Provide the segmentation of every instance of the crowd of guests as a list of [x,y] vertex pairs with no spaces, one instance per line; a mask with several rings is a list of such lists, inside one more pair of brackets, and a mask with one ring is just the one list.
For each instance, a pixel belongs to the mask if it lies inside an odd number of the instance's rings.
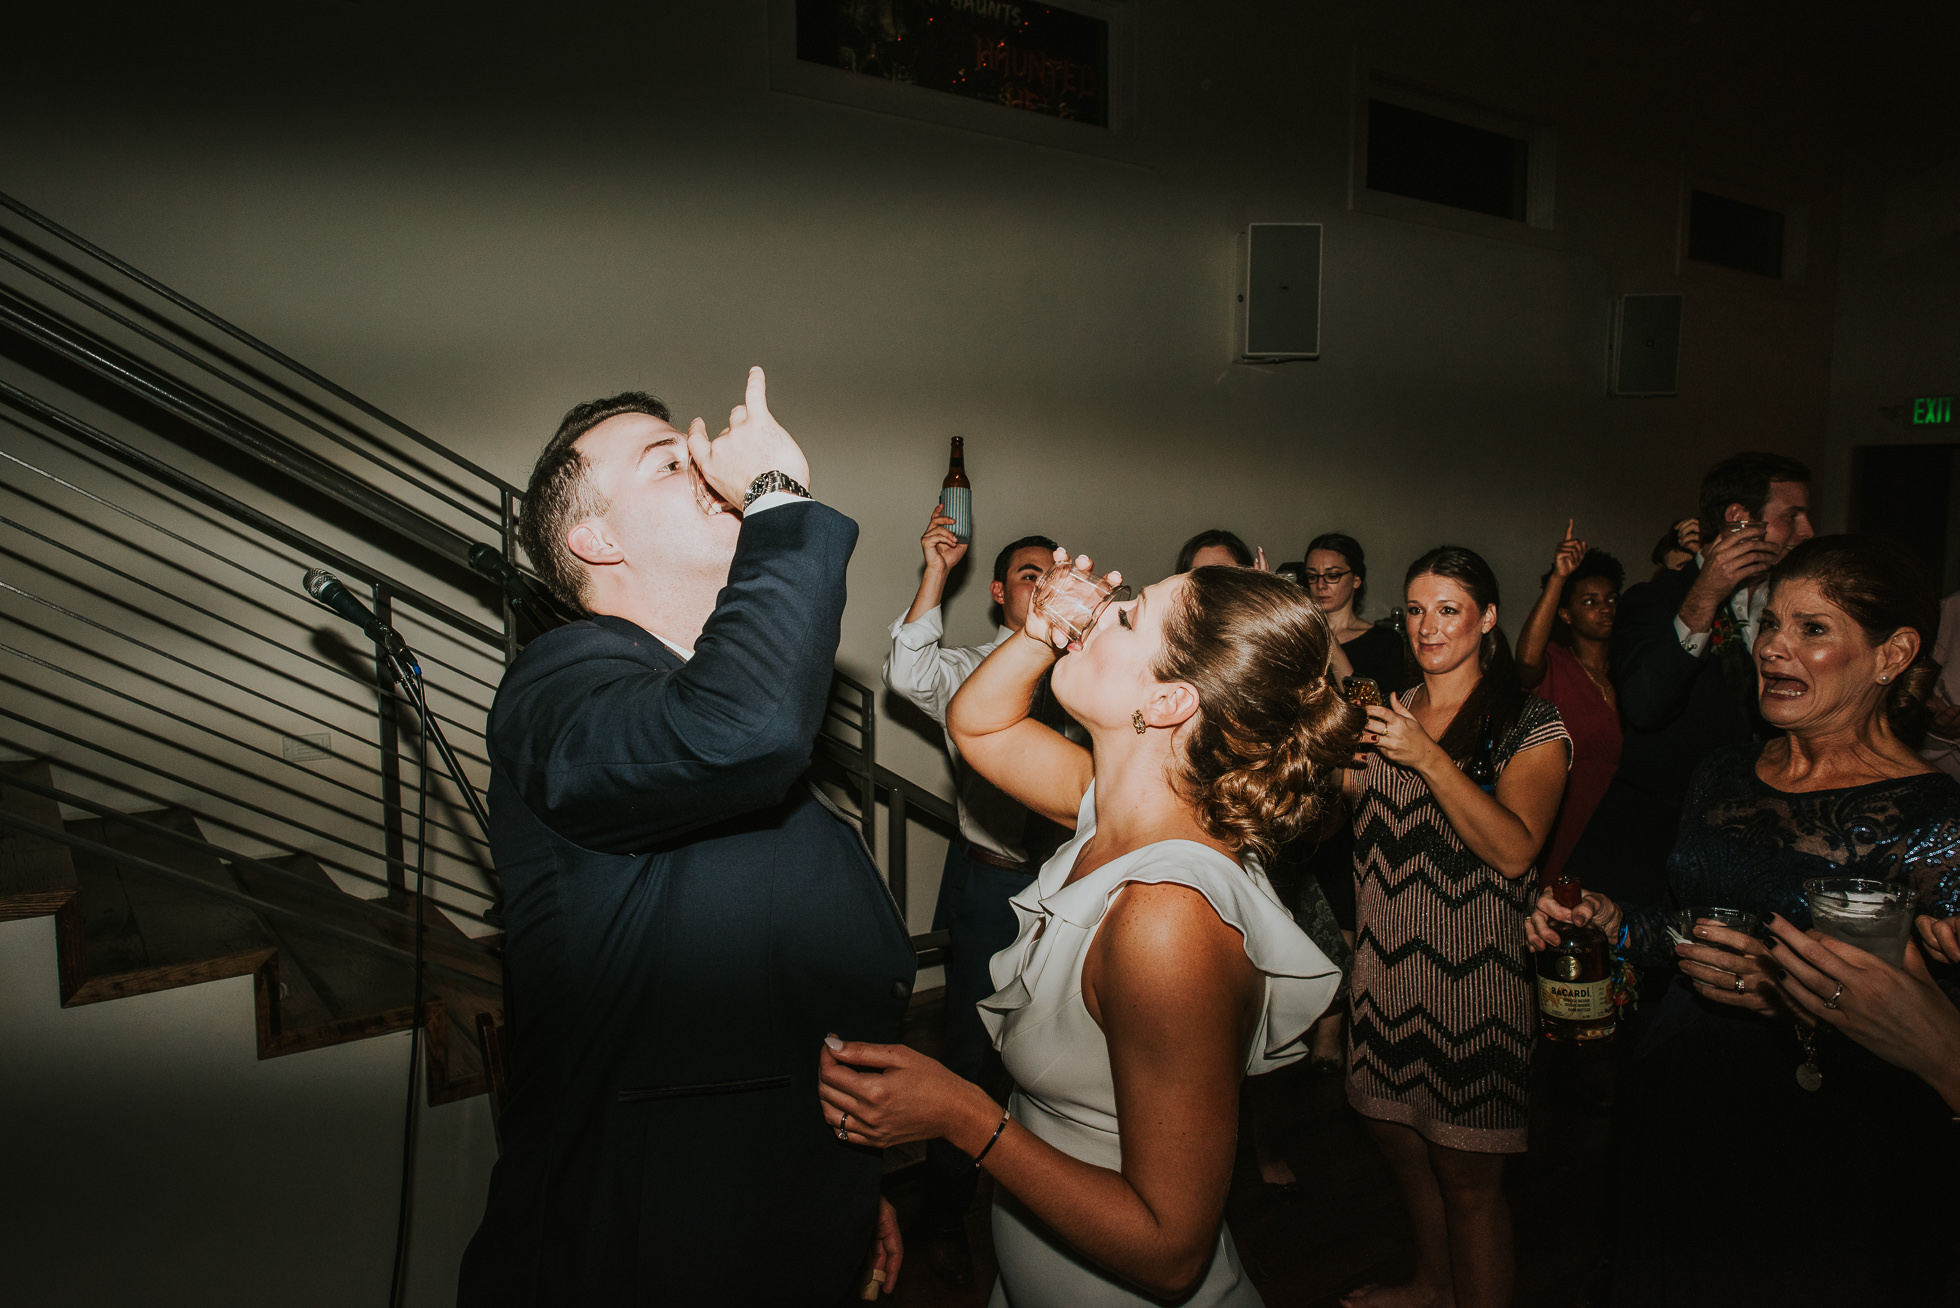
[[[1807,467],[1774,454],[1743,454],[1709,471],[1696,514],[1673,523],[1651,550],[1652,575],[1628,589],[1623,565],[1564,526],[1512,650],[1499,624],[1498,579],[1474,550],[1443,545],[1411,562],[1390,602],[1369,614],[1367,551],[1346,531],[1317,534],[1274,589],[1266,556],[1226,529],[1193,535],[1155,592],[1190,625],[1211,616],[1211,588],[1260,585],[1317,646],[1318,679],[1252,653],[1262,631],[1222,630],[1232,684],[1200,685],[1188,722],[1225,718],[1231,795],[1185,774],[1199,741],[1172,741],[1157,807],[1190,812],[1211,843],[1284,904],[1339,986],[1312,1029],[1272,1030],[1290,974],[1260,961],[1271,936],[1218,882],[1187,876],[1212,913],[1244,937],[1202,1021],[1235,1036],[1201,1087],[1164,1073],[1118,1024],[1098,1018],[1109,1101],[1083,1093],[1079,1048],[1056,1046],[1056,1012],[1022,1035],[1028,973],[1044,925],[1078,918],[1055,905],[1094,882],[1112,929],[1064,957],[1091,1017],[1111,1006],[1095,941],[1137,930],[1139,892],[1109,886],[1083,797],[1153,723],[1077,721],[1064,676],[1098,651],[1095,634],[1058,660],[1027,600],[1040,571],[1067,561],[1047,536],[1014,541],[995,561],[996,640],[981,648],[941,648],[939,600],[964,547],[935,512],[919,594],[893,630],[887,683],[946,726],[962,803],[934,926],[951,930],[945,1071],[998,1095],[1015,1084],[1002,1123],[1060,1121],[1033,1133],[1076,1159],[1105,1157],[1153,1212],[1166,1179],[1147,1175],[1164,1125],[1138,1109],[1180,1094],[1182,1147],[1230,1114],[1230,1069],[1303,1057],[1344,1083],[1396,1177],[1418,1244],[1412,1284],[1358,1287],[1344,1302],[1359,1306],[1508,1303],[1514,1257],[1503,1160],[1528,1148],[1532,1063],[1540,1032],[1531,955],[1586,922],[1607,933],[1625,992],[1613,1090],[1619,1193],[1615,1257],[1586,1294],[1612,1304],[1929,1302],[1946,1280],[1953,1193],[1885,1206],[1895,1244],[1763,1260],[1740,1251],[1799,1250],[1805,1231],[1848,1197],[1901,1191],[1903,1159],[1932,1182],[1954,1161],[1952,1116],[1960,1107],[1960,1018],[1944,968],[1960,962],[1960,786],[1934,763],[1959,757],[1960,713],[1936,687],[1942,632],[1934,583],[1905,549],[1876,539],[1812,536]],[[1222,1225],[1223,1133],[1206,1167],[1176,1178],[1206,1198],[1196,1225],[1219,1236],[1208,1266],[1167,1281],[1113,1233],[1059,1210],[1109,1196],[1062,1183],[1026,1194],[1006,1160],[987,1163],[1006,1193],[995,1216],[1003,1303],[1255,1302]],[[1903,969],[1809,934],[1802,881],[1833,871],[1912,887],[1920,940]],[[926,1252],[943,1278],[971,1278],[963,1222],[975,1165],[948,1137],[934,1141]],[[1271,1144],[1279,1101],[1255,1079],[1244,1104],[1262,1180],[1284,1193],[1300,1182]],[[1703,924],[1686,944],[1665,928],[1679,908],[1710,903],[1740,908],[1766,924],[1754,935]],[[1009,849],[1022,823],[1053,818],[1060,853],[971,868],[974,847]],[[1357,676],[1376,684],[1383,701],[1346,720],[1354,752],[1331,758],[1344,719],[1321,695]],[[960,687],[985,657],[1025,632],[1020,680]],[[1237,975],[1248,957],[1267,982],[1258,1040],[1248,1048]],[[1252,683],[1297,705],[1253,730],[1239,712]],[[1687,1170],[1737,1178],[1719,1212],[1692,1203]],[[1026,730],[1022,749],[978,755],[962,708],[996,732]],[[1563,874],[1587,887],[1572,909],[1546,889]],[[1072,729],[1071,767],[1041,760]],[[1147,663],[1155,684],[1176,681],[1161,649]],[[866,1139],[899,1141],[873,1108]]]
[[[1960,786],[1960,686],[1940,658],[1958,641],[1919,562],[1883,540],[1812,536],[1807,468],[1772,454],[1739,454],[1708,472],[1695,514],[1668,529],[1637,585],[1567,523],[1512,650],[1492,567],[1472,549],[1442,544],[1374,582],[1359,538],[1325,531],[1284,576],[1227,530],[1193,537],[1173,574],[1137,591],[1041,534],[1015,539],[992,560],[993,640],[948,648],[941,606],[968,549],[943,511],[928,520],[919,589],[892,626],[887,682],[944,729],[959,807],[934,920],[950,937],[942,1059],[897,1043],[917,970],[909,940],[855,819],[805,774],[827,698],[857,525],[831,507],[753,369],[720,438],[635,391],[574,407],[537,461],[517,525],[527,555],[562,603],[588,616],[533,639],[508,669],[489,719],[491,848],[503,881],[509,1090],[484,1220],[463,1261],[460,1304],[683,1302],[827,1307],[896,1286],[905,1244],[880,1184],[885,1148],[928,1141],[927,1255],[946,1277],[972,1277],[963,1220],[982,1168],[993,1178],[994,1306],[1160,1304],[1247,1308],[1260,1303],[1223,1220],[1248,1079],[1305,1059],[1343,1083],[1394,1175],[1417,1243],[1411,1282],[1353,1289],[1356,1308],[1488,1307],[1510,1301],[1515,1255],[1504,1162],[1531,1145],[1533,1062],[1542,1052],[1532,956],[1596,928],[1620,971],[1614,1126],[1617,1248],[1594,1301],[1616,1304],[1930,1304],[1950,1281],[1960,1060]],[[1850,873],[1913,895],[1918,917],[1901,966],[1812,932],[1804,880]],[[1250,1091],[1247,1127],[1269,1185],[1299,1184],[1270,1146],[1273,1097]]]

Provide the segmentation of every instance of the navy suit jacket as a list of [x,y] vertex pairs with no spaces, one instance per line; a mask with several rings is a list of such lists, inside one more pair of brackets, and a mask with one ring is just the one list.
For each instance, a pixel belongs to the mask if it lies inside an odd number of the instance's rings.
[[1618,778],[1679,810],[1692,775],[1705,756],[1716,748],[1757,735],[1759,721],[1743,707],[1746,696],[1730,683],[1741,672],[1723,668],[1725,657],[1712,650],[1695,657],[1682,648],[1674,622],[1699,572],[1695,564],[1627,589],[1621,600],[1614,633],[1614,664],[1625,733]]
[[460,1305],[834,1304],[847,1290],[873,1233],[882,1160],[875,1151],[840,1144],[819,1115],[815,1076],[823,1036],[895,1042],[916,969],[908,933],[857,830],[823,805],[802,780],[828,692],[857,525],[829,507],[785,504],[743,523],[728,582],[689,662],[627,620],[602,615],[543,634],[509,668],[490,711],[491,844],[505,894],[509,1093],[485,1217],[463,1260]]

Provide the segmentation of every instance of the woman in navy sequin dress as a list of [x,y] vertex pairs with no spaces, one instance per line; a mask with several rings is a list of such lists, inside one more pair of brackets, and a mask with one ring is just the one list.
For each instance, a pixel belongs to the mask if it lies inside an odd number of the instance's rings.
[[[1825,1028],[1806,1034],[1774,989],[1775,954],[1761,941],[1710,925],[1696,928],[1696,943],[1676,946],[1666,928],[1671,908],[1721,905],[1810,925],[1803,880],[1845,874],[1913,886],[1923,916],[1960,915],[1960,785],[1925,764],[1907,743],[1938,667],[1930,659],[1936,596],[1907,557],[1878,543],[1837,536],[1809,541],[1778,567],[1755,647],[1762,713],[1788,734],[1768,743],[1741,743],[1711,754],[1694,777],[1669,865],[1670,905],[1619,905],[1591,893],[1576,914],[1621,937],[1636,967],[1678,967],[1679,977],[1629,1049],[1618,1103],[1621,1217],[1611,1303],[1617,1305],[1894,1305],[1935,1303],[1949,1279],[1959,1193],[1952,1181],[1960,1123],[1926,1084]],[[1530,924],[1533,948],[1542,947],[1564,913],[1546,896]],[[1822,1082],[1812,1089],[1795,1075],[1811,1051]]]

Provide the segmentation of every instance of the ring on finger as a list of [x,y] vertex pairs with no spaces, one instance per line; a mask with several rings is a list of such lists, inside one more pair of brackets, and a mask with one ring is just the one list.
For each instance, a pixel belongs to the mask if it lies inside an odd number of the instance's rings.
[[1734,975],[1734,991],[1739,994],[1744,993],[1746,989],[1744,976],[1739,973]]
[[1831,996],[1825,1000],[1823,1006],[1827,1009],[1835,1011],[1844,992],[1844,984],[1840,980]]
[[835,1134],[839,1140],[848,1140],[849,1131],[847,1126],[850,1116],[848,1112],[841,1113],[835,1128]]

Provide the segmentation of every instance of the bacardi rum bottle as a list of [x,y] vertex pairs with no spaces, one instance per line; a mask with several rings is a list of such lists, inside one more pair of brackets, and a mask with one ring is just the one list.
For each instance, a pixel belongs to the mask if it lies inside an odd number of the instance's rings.
[[[1617,1009],[1612,992],[1615,961],[1606,936],[1590,923],[1584,926],[1563,926],[1558,943],[1535,955],[1538,1004],[1543,1034],[1551,1041],[1577,1043],[1611,1038],[1617,1030]],[[1565,869],[1552,881],[1553,896],[1563,908],[1578,906],[1582,892],[1577,878]]]

